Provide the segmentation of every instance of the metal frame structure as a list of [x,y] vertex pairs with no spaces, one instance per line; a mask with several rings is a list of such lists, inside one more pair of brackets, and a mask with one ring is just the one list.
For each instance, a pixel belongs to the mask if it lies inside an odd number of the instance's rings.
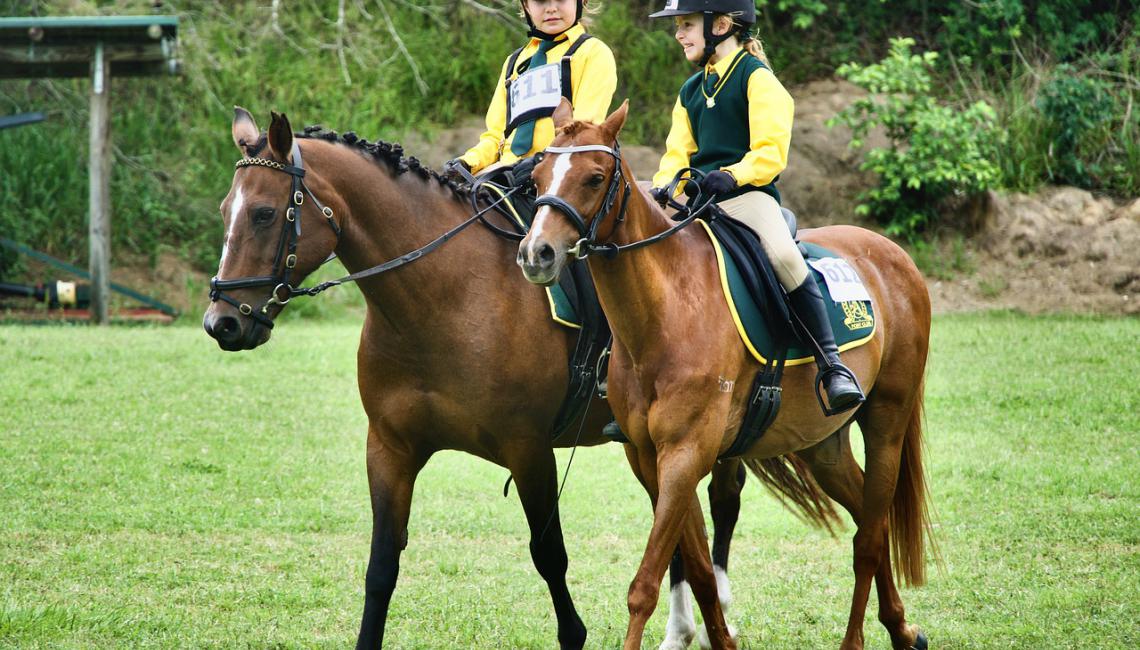
[[110,80],[112,76],[132,77],[179,73],[177,36],[179,21],[176,16],[145,16],[55,17],[36,18],[32,17],[0,18],[0,79],[89,77],[91,81],[89,143],[89,267],[92,280],[92,319],[99,324],[107,323],[110,292],[110,109]]

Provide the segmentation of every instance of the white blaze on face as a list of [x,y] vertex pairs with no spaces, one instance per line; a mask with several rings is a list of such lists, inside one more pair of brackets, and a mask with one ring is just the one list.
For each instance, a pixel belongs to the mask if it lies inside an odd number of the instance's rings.
[[244,197],[241,187],[238,187],[236,195],[231,205],[230,222],[225,236],[221,258],[219,264],[219,269],[224,265],[228,251],[228,243],[233,235],[238,216],[242,213],[244,206]]
[[[557,195],[561,184],[571,169],[573,156],[569,154],[559,154],[554,164],[552,183],[545,194]],[[546,218],[551,214],[550,206],[541,206],[537,212],[534,220],[526,253],[529,259],[536,260],[535,243],[540,239]]]

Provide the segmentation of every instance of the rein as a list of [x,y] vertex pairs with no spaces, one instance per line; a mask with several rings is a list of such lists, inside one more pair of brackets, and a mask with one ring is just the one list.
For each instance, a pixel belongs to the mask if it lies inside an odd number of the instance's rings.
[[478,215],[484,226],[498,236],[513,241],[521,241],[525,235],[506,230],[492,223],[483,216],[488,211],[496,206],[508,196],[513,195],[516,191],[524,188],[520,186],[514,187],[503,196],[483,209],[479,209],[479,201],[484,191],[483,185],[489,182],[489,177],[477,177],[461,165],[457,170],[461,178],[470,185],[470,202],[472,209],[477,211]]
[[[566,252],[578,259],[584,259],[596,252],[610,260],[619,253],[651,245],[668,237],[691,224],[694,220],[706,212],[714,201],[715,195],[705,199],[698,186],[697,193],[693,200],[694,209],[678,204],[674,204],[687,214],[675,225],[662,232],[642,240],[622,245],[611,242],[597,243],[597,232],[602,221],[613,209],[620,184],[624,183],[621,206],[615,218],[615,229],[624,222],[632,187],[628,180],[624,178],[620,146],[616,141],[613,148],[602,145],[586,145],[562,147],[547,147],[542,154],[569,154],[601,151],[613,157],[615,166],[604,200],[588,226],[578,210],[559,196],[552,194],[542,194],[535,202],[536,207],[547,206],[563,213],[577,229],[581,238]],[[680,182],[690,178],[699,181],[705,174],[696,168],[686,168],[679,171],[666,189],[671,197]]]
[[[401,267],[425,256],[477,221],[482,221],[487,227],[498,230],[484,219],[484,215],[512,196],[518,188],[514,188],[461,223],[423,246],[392,260],[340,278],[324,282],[309,288],[293,287],[289,282],[289,277],[297,262],[296,249],[301,232],[300,210],[306,193],[321,211],[336,235],[338,244],[342,230],[333,219],[333,211],[322,204],[304,183],[305,170],[298,145],[294,141],[292,154],[296,164],[292,166],[261,158],[246,157],[236,162],[235,167],[260,166],[289,174],[293,177],[290,204],[287,210],[272,276],[256,276],[224,281],[216,276],[211,281],[210,301],[222,300],[238,308],[239,312],[272,329],[275,322],[268,317],[268,308],[274,304],[285,306],[296,296],[315,296],[330,288],[380,274]],[[275,286],[269,298],[258,310],[247,303],[242,303],[226,294],[226,290],[271,286]],[[284,250],[288,252],[280,269],[281,257]],[[286,293],[285,299],[277,297],[283,288]],[[335,258],[334,252],[325,262]]]
[[422,247],[414,250],[390,261],[343,277],[335,280],[327,281],[310,288],[295,288],[290,290],[293,296],[315,296],[329,288],[386,272],[401,267],[422,257],[433,251],[475,222],[482,221],[487,227],[494,228],[483,218],[486,213],[511,196],[516,190],[512,189],[501,197],[473,215],[463,222]]

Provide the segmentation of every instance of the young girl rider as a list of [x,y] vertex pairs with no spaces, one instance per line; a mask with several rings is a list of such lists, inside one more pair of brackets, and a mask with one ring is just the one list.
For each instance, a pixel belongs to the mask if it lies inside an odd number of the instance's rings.
[[486,130],[476,144],[459,157],[444,163],[444,174],[457,175],[459,166],[477,174],[498,163],[509,165],[545,149],[554,138],[553,113],[564,95],[574,105],[574,118],[599,123],[605,120],[616,86],[616,64],[611,50],[600,40],[586,33],[582,19],[588,0],[520,0],[524,15],[530,27],[528,43],[510,56],[505,62],[486,116]]
[[663,158],[653,179],[653,196],[662,204],[667,198],[664,188],[680,169],[691,166],[707,173],[701,184],[702,191],[720,196],[719,206],[732,218],[744,223],[757,234],[780,282],[788,294],[792,309],[822,348],[823,358],[816,356],[831,409],[839,411],[851,409],[865,399],[857,383],[840,362],[834,336],[821,293],[783,219],[775,183],[787,163],[794,110],[794,102],[767,65],[761,45],[750,32],[756,16],[754,0],[667,0],[665,9],[651,14],[651,18],[672,17],[676,26],[675,36],[688,60],[701,69],[683,84],[672,112],[672,124]]

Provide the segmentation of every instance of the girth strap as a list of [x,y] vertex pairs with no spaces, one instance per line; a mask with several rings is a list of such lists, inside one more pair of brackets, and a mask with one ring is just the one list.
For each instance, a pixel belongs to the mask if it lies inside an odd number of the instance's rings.
[[554,439],[559,438],[578,417],[582,416],[594,394],[599,372],[599,360],[612,341],[612,334],[599,302],[589,269],[585,263],[575,262],[567,266],[567,271],[573,276],[578,305],[577,311],[581,324],[576,344],[568,364],[569,380],[567,391],[553,424],[552,433]]
[[748,404],[741,426],[733,443],[717,460],[721,460],[738,457],[748,451],[770,426],[777,416],[781,405],[782,391],[780,385],[788,349],[784,345],[775,356],[757,373],[749,393]]

